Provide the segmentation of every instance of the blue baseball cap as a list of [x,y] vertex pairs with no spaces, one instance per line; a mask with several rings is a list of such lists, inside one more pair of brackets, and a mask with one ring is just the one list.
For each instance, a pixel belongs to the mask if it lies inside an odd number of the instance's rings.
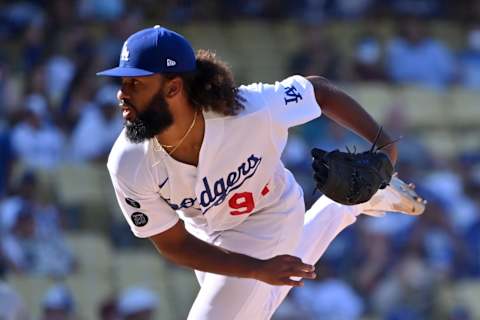
[[194,50],[188,41],[182,35],[163,27],[157,25],[151,28],[144,29],[133,34],[124,42],[119,61],[119,66],[114,68],[99,72],[96,74],[102,76],[123,77],[148,76],[158,73],[177,73],[190,72],[196,70],[196,62]]

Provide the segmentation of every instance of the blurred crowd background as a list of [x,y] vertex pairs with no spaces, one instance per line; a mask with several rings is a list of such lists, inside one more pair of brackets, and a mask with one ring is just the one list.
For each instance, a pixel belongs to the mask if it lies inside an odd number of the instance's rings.
[[[119,84],[94,76],[97,71],[116,65],[125,37],[142,28],[160,24],[185,34],[196,48],[212,49],[232,66],[238,84],[278,81],[292,74],[324,75],[351,94],[395,137],[401,137],[398,170],[403,179],[414,182],[429,202],[426,213],[418,219],[392,213],[381,219],[363,217],[336,239],[317,266],[319,277],[302,288],[293,290],[273,319],[378,320],[406,320],[429,319],[467,320],[480,318],[480,86],[480,0],[455,0],[196,0],[58,0],[4,1],[0,1],[0,196],[0,319],[184,319],[198,287],[191,271],[173,266],[157,254],[147,240],[134,239],[116,204],[105,167],[108,151],[123,126],[115,95]],[[309,152],[312,147],[366,150],[368,144],[323,117],[293,130],[283,159],[305,189],[307,206],[316,199],[311,178]]]

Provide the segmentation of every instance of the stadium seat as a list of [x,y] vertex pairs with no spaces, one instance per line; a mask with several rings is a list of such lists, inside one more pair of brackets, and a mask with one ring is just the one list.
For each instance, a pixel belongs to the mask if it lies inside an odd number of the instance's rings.
[[434,38],[440,39],[448,45],[451,50],[461,50],[465,48],[465,31],[460,24],[447,20],[439,20],[437,21],[433,20],[429,22],[429,30],[431,34]]
[[89,232],[69,232],[66,236],[66,240],[69,246],[72,250],[79,264],[78,269],[78,273],[90,273],[97,274],[100,279],[111,273],[112,269],[113,252],[108,241],[105,237],[95,233]]
[[448,124],[448,118],[445,111],[447,107],[448,96],[445,92],[437,91],[425,88],[411,87],[402,87],[395,91],[395,99],[404,106],[406,115],[411,127],[416,128],[423,128],[427,127],[440,128],[445,128]]
[[480,303],[479,305],[480,297],[480,282],[477,278],[476,280],[471,279],[456,283],[454,286],[454,298],[457,305],[465,306],[472,314],[472,319],[480,319]]
[[171,299],[177,313],[177,317],[182,319],[186,318],[189,310],[199,290],[199,286],[194,274],[193,270],[185,268],[180,268],[176,265],[173,265],[168,268],[168,272],[170,281],[169,282],[172,289],[172,299]]
[[422,141],[424,145],[429,146],[429,150],[435,155],[443,156],[449,158],[455,154],[458,149],[458,147],[455,143],[454,137],[451,131],[445,130],[423,130],[418,134],[418,138]]
[[47,289],[53,284],[52,280],[46,277],[33,275],[29,275],[19,274],[10,273],[7,277],[6,281],[12,288],[16,290],[19,295],[24,299],[25,304],[30,312],[33,319],[40,319],[42,300],[44,296]]
[[375,83],[367,83],[365,84],[356,84],[347,88],[346,87],[346,91],[362,105],[376,120],[381,121],[385,118],[387,114],[392,107],[395,102],[391,87],[385,84]]
[[255,22],[243,23],[241,22],[232,24],[228,31],[231,47],[235,49],[237,63],[243,78],[247,79],[249,82],[253,79],[259,81],[270,82],[280,80],[286,76],[285,71],[286,63],[285,58],[287,50],[282,46],[285,39],[272,24],[263,22]]
[[97,314],[99,306],[106,298],[111,296],[114,292],[112,282],[108,274],[104,275],[97,274],[91,271],[84,273],[80,273],[69,276],[66,280],[66,284],[71,288],[75,300],[77,319],[99,319]]
[[68,204],[73,203],[82,203],[86,201],[101,202],[105,200],[105,188],[108,184],[108,174],[106,166],[80,164],[76,165],[64,165],[57,170],[57,177],[58,193],[61,201]]
[[68,209],[74,208],[80,210],[81,214],[79,221],[81,227],[98,230],[105,230],[108,224],[110,210],[116,206],[116,202],[113,189],[105,165],[66,165],[59,168],[55,177],[59,202]]
[[450,99],[446,110],[447,112],[448,119],[452,126],[463,128],[467,126],[472,127],[480,127],[480,93],[477,91],[456,88],[451,90],[450,91]]
[[457,153],[461,153],[476,150],[480,150],[480,125],[476,129],[466,130],[458,130],[454,131],[452,136],[455,144]]
[[179,270],[167,270],[165,263],[161,256],[154,252],[133,250],[121,250],[116,253],[113,263],[112,277],[115,288],[118,292],[130,286],[144,286],[158,293],[160,298],[160,304],[162,319],[180,319],[187,315],[182,312],[188,312],[189,305],[178,305],[176,298],[176,289],[184,284],[178,282],[173,275]]

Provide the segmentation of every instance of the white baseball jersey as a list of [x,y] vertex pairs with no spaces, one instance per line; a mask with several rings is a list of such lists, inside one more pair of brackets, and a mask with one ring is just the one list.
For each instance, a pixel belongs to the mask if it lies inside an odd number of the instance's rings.
[[244,100],[245,109],[235,116],[225,116],[212,112],[204,112],[205,124],[205,134],[201,148],[197,167],[180,162],[172,158],[162,148],[156,149],[152,139],[139,144],[130,143],[123,131],[113,146],[107,165],[119,205],[134,234],[139,237],[149,237],[165,231],[175,225],[180,217],[189,226],[209,234],[236,227],[254,213],[267,210],[280,201],[287,206],[291,202],[303,201],[303,193],[289,171],[285,169],[280,159],[287,140],[288,128],[311,120],[321,115],[311,83],[301,76],[293,76],[273,85],[259,83],[240,87],[239,91]]

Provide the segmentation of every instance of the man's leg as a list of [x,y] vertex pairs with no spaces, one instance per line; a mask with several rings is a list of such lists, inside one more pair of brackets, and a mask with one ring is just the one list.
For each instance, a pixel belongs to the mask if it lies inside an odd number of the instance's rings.
[[[318,261],[335,237],[344,229],[356,221],[356,216],[361,213],[357,206],[346,206],[335,202],[324,196],[323,196],[314,203],[314,205],[305,213],[304,228],[303,233],[299,245],[294,254],[302,259],[305,263],[314,264]],[[272,308],[269,316],[270,318],[286,296],[291,288],[286,286],[274,287],[272,295]]]
[[[314,263],[319,259],[333,239],[345,228],[356,220],[356,216],[360,213],[358,208],[341,205],[325,197],[321,197],[306,213],[292,215],[290,222],[284,221],[280,224],[278,219],[261,221],[260,217],[250,226],[242,226],[243,230],[229,231],[220,237],[217,244],[238,252],[247,253],[245,248],[255,248],[257,257],[264,258],[283,253],[289,253],[300,257],[304,262]],[[246,319],[251,320],[268,320],[292,287],[288,286],[272,286],[256,280],[235,278],[197,271],[197,278],[201,284],[201,289],[190,311],[188,320]],[[278,234],[277,241],[257,241],[255,235],[261,239],[262,235],[255,232],[255,228],[263,224],[265,229],[267,223],[270,225],[276,222],[286,230]],[[297,227],[296,225],[304,215],[303,230],[299,241],[285,241],[287,237],[295,237]],[[272,250],[272,245],[281,246]],[[265,254],[269,251],[273,254]],[[260,249],[264,246],[264,250]]]
[[[356,221],[356,217],[362,213],[373,216],[379,217],[383,216],[386,212],[397,212],[409,215],[419,215],[423,213],[425,209],[426,201],[416,194],[413,186],[405,183],[395,175],[387,188],[378,191],[368,202],[353,206],[347,206],[339,204],[323,196],[307,211],[305,216],[303,233],[299,245],[294,254],[298,256],[305,262],[310,264],[314,264],[318,261],[334,238],[344,229]],[[276,287],[273,294],[274,298],[271,316],[276,309],[287,295],[291,287]]]
[[[299,201],[290,206],[281,203],[275,208],[269,208],[268,212],[260,212],[250,217],[243,223],[233,229],[227,230],[207,241],[226,249],[263,259],[267,259],[280,254],[293,254],[300,240],[303,229],[303,219],[305,212],[303,201]],[[250,320],[263,320],[268,319],[272,308],[272,294],[277,287],[252,279],[243,279],[196,271],[196,275],[201,287],[189,314],[188,320],[223,320],[227,319]]]
[[217,320],[234,319],[242,320],[246,319],[251,320],[263,320],[268,319],[270,311],[269,302],[269,297],[272,290],[273,286],[267,284],[253,279],[235,278],[205,272],[204,276],[202,286],[189,313],[188,320]]

